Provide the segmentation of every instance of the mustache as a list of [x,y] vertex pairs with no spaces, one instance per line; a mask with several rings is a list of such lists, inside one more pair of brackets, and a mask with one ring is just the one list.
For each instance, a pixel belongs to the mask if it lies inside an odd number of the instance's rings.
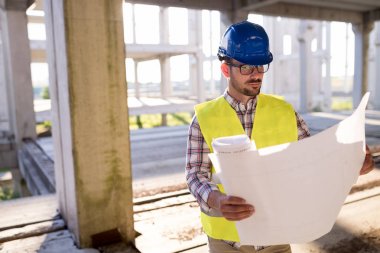
[[261,84],[262,80],[261,78],[257,78],[255,79],[250,79],[245,82],[246,84],[260,82]]

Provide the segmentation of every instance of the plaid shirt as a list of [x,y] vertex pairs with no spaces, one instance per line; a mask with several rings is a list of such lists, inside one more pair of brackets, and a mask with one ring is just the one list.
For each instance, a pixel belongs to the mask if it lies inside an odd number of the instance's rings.
[[[198,122],[195,115],[189,128],[187,148],[186,167],[186,178],[189,190],[194,196],[199,204],[201,209],[207,213],[210,208],[207,203],[208,197],[211,191],[218,190],[217,185],[211,182],[211,162],[208,156],[210,150],[203,136]],[[236,112],[238,117],[241,122],[246,134],[251,138],[251,135],[253,127],[253,120],[256,108],[256,98],[253,98],[248,101],[246,106],[230,96],[226,90],[224,93],[224,97],[226,100]],[[298,136],[298,140],[308,137],[310,133],[305,122],[296,111],[295,113],[297,120]]]

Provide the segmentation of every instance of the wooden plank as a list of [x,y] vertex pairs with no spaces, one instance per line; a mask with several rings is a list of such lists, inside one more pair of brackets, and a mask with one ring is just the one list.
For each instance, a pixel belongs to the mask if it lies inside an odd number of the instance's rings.
[[157,195],[144,197],[136,198],[133,201],[134,205],[140,205],[154,202],[160,200],[173,197],[176,197],[189,194],[189,190],[187,189],[183,189],[185,190],[181,190],[173,192],[158,194]]
[[54,166],[54,162],[34,140],[25,140],[24,143],[23,151],[27,153],[27,157],[29,157],[31,161],[35,164],[38,171],[37,171],[39,175],[50,192],[54,192],[55,188]]
[[53,191],[49,191],[49,190],[43,180],[39,173],[39,168],[32,161],[33,157],[30,156],[23,151],[24,152],[20,152],[19,156],[21,161],[20,165],[19,163],[21,173],[25,180],[27,184],[28,188],[32,195],[43,195],[51,193],[53,193]]
[[[63,230],[61,231],[55,232],[27,238],[6,242],[0,245],[1,252],[37,252],[41,253],[62,252],[68,252],[72,253],[79,252],[84,252],[77,249],[72,238],[72,236],[68,230]],[[92,252],[98,252],[97,250]]]
[[59,217],[59,214],[57,208],[57,201],[55,195],[45,195],[43,196],[31,197],[12,200],[6,201],[0,203],[0,231],[12,228],[20,227],[39,222],[53,220]]
[[196,204],[195,202],[195,198],[191,195],[190,194],[186,194],[186,195],[168,198],[162,199],[151,203],[147,203],[142,205],[134,205],[134,213],[139,213],[153,210],[157,210],[161,208],[173,207],[175,206],[182,205],[188,203],[192,203]]
[[36,236],[60,230],[63,230],[65,227],[65,223],[62,219],[58,219],[56,220],[49,221],[28,225],[23,227],[10,229],[2,231],[0,231],[0,243],[29,237]]

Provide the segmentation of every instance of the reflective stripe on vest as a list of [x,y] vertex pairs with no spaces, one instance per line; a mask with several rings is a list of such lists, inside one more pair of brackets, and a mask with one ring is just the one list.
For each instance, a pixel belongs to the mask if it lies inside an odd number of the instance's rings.
[[[257,148],[261,148],[284,143],[296,141],[298,137],[297,123],[294,110],[291,105],[284,101],[269,95],[260,94],[257,99],[257,103],[251,139],[254,140]],[[245,134],[245,131],[235,111],[222,95],[215,99],[195,106],[195,112],[204,138],[211,152],[213,151],[211,143],[214,138],[236,135]],[[222,217],[213,217],[201,212],[201,219],[202,225],[206,234],[215,239],[219,239],[231,241],[240,241],[234,222],[229,221]],[[224,192],[223,185],[218,185],[219,189]],[[215,173],[214,167],[211,173]]]

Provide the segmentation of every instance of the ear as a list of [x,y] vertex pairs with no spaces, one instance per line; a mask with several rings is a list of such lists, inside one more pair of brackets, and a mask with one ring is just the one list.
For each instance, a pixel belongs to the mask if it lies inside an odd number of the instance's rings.
[[222,63],[221,66],[221,70],[224,76],[224,77],[229,78],[230,76],[230,72],[229,74],[230,69],[228,65],[226,63]]

